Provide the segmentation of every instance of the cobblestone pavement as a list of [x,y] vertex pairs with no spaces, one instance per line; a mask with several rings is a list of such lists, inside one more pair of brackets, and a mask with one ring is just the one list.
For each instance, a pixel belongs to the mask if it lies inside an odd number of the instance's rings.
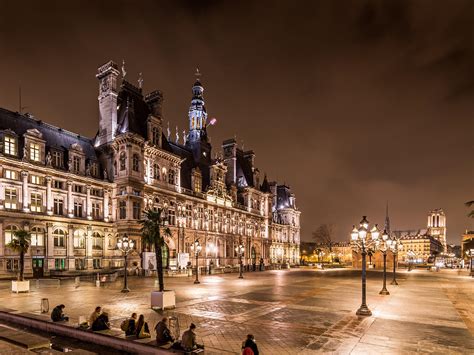
[[99,288],[84,283],[77,288],[71,283],[65,283],[59,288],[34,289],[28,294],[12,294],[6,289],[7,284],[0,285],[0,301],[2,306],[22,311],[39,312],[41,298],[48,298],[51,306],[61,303],[66,304],[66,313],[75,321],[81,316],[88,316],[96,305],[101,305],[110,313],[113,325],[117,328],[125,317],[133,312],[142,313],[153,327],[163,315],[178,317],[182,333],[193,321],[197,326],[198,340],[206,345],[206,354],[239,354],[242,341],[248,333],[254,334],[262,354],[312,354],[317,352],[326,353],[349,354],[409,353],[413,352],[454,354],[474,353],[474,279],[454,271],[435,273],[418,270],[399,273],[399,286],[387,285],[391,295],[383,296],[377,294],[381,288],[381,272],[371,272],[368,276],[368,304],[373,313],[372,317],[357,317],[354,312],[360,304],[360,273],[352,270],[303,270],[299,269],[246,273],[243,279],[238,279],[236,274],[203,276],[200,285],[194,285],[192,278],[165,278],[165,287],[176,291],[177,305],[175,310],[162,313],[151,310],[149,306],[150,292],[155,286],[154,278],[129,278],[130,294],[121,294],[121,281]]

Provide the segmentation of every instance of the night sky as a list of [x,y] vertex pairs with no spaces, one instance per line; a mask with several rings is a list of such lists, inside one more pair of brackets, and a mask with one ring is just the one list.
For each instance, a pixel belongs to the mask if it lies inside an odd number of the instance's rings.
[[219,148],[223,139],[234,137],[256,153],[256,163],[261,173],[291,186],[302,214],[302,239],[308,239],[319,223],[335,223],[339,240],[347,239],[352,226],[365,214],[370,221],[383,225],[386,201],[389,200],[392,229],[415,229],[425,227],[429,209],[443,208],[447,214],[448,242],[459,244],[461,232],[474,227],[463,202],[474,199],[474,1],[327,1],[171,1],[165,2],[153,1],[0,1],[0,106],[18,111],[18,86],[21,81],[23,106],[37,118],[83,135],[94,136],[98,126],[98,82],[95,77],[97,67],[111,59],[120,64],[125,58],[128,80],[135,84],[139,72],[143,72],[145,92],[160,88],[164,93],[164,119],[181,131],[188,127],[187,115],[196,66],[201,70],[208,113],[219,121],[209,131],[214,147]]

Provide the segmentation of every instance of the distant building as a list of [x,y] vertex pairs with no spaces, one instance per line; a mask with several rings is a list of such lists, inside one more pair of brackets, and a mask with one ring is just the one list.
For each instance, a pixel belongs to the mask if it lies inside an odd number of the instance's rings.
[[321,244],[314,242],[301,242],[300,249],[301,259],[307,262],[313,263],[318,262],[335,262],[345,264],[352,264],[352,248],[350,242],[336,242],[331,245],[331,249],[326,245]]
[[443,252],[447,252],[446,231],[446,217],[444,211],[441,209],[436,209],[429,212],[427,225],[428,229],[427,235],[428,234],[438,239],[441,243],[443,247]]
[[448,254],[452,254],[457,258],[461,258],[462,254],[462,252],[461,245],[457,245],[451,244],[449,245],[447,245],[447,252]]
[[444,249],[442,243],[435,237],[428,234],[426,230],[419,230],[417,231],[396,231],[393,233],[399,237],[403,247],[398,254],[398,262],[404,262],[429,263],[433,261],[437,255],[440,255]]
[[466,232],[462,235],[461,248],[461,257],[466,260],[470,258],[465,253],[471,249],[474,249],[474,231],[470,231],[466,230]]

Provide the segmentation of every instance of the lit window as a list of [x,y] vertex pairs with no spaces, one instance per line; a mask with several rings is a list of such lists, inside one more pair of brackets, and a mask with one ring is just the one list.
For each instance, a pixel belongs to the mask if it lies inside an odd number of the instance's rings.
[[44,246],[44,229],[39,227],[33,227],[30,234],[31,236],[31,245],[34,246]]
[[64,270],[65,268],[65,260],[64,258],[58,259],[60,258],[56,259],[55,260],[55,269],[58,270]]
[[7,225],[5,229],[5,244],[9,244],[13,239],[14,237],[14,233],[19,230],[17,226],[13,225]]
[[42,206],[42,197],[40,193],[31,193],[31,198],[30,196],[31,202],[31,208],[30,208],[32,212],[41,212]]
[[56,229],[53,232],[54,247],[64,247],[65,245],[65,234],[64,230],[60,229]]
[[17,209],[17,190],[14,188],[6,188],[5,191],[5,208],[10,209]]
[[16,140],[14,137],[9,136],[5,136],[4,139],[4,153],[10,155],[17,155]]
[[33,161],[40,161],[40,148],[39,144],[35,143],[30,143],[30,147],[29,145],[30,151],[30,160]]
[[41,180],[39,176],[35,175],[30,175],[30,180],[32,184],[37,184],[37,185],[41,184]]
[[5,178],[13,180],[17,180],[18,178],[18,172],[16,171],[6,169],[4,174]]
[[103,238],[98,232],[94,232],[92,238],[92,247],[93,249],[102,250],[103,248]]
[[83,249],[85,246],[85,241],[84,232],[81,230],[76,230],[74,233],[73,244],[74,242],[74,248],[78,248]]

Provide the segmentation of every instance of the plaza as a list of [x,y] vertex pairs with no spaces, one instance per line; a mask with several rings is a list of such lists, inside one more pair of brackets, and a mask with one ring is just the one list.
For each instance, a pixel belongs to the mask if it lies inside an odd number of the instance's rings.
[[191,277],[165,278],[165,287],[176,291],[176,309],[160,313],[150,309],[150,292],[155,286],[155,279],[130,277],[129,282],[131,293],[121,294],[122,280],[98,288],[91,283],[81,283],[79,287],[72,282],[62,282],[60,288],[39,288],[25,294],[11,294],[6,282],[1,286],[0,302],[6,307],[23,312],[39,313],[41,298],[48,298],[51,308],[60,303],[67,305],[65,311],[71,318],[71,322],[77,322],[80,316],[88,316],[98,304],[110,313],[113,327],[118,328],[122,320],[134,312],[144,314],[152,329],[162,316],[178,316],[181,333],[193,322],[197,325],[198,342],[205,344],[207,354],[238,354],[243,340],[248,333],[253,333],[262,354],[301,354],[324,353],[351,354],[384,353],[472,353],[474,349],[474,282],[464,271],[444,270],[437,273],[424,270],[402,271],[398,274],[399,286],[389,286],[390,296],[378,295],[381,285],[381,272],[373,271],[368,273],[367,302],[374,315],[370,317],[359,317],[354,314],[360,303],[360,271],[348,269],[332,270],[293,269],[245,273],[243,279],[238,279],[236,274],[202,276],[200,285],[194,285]]

